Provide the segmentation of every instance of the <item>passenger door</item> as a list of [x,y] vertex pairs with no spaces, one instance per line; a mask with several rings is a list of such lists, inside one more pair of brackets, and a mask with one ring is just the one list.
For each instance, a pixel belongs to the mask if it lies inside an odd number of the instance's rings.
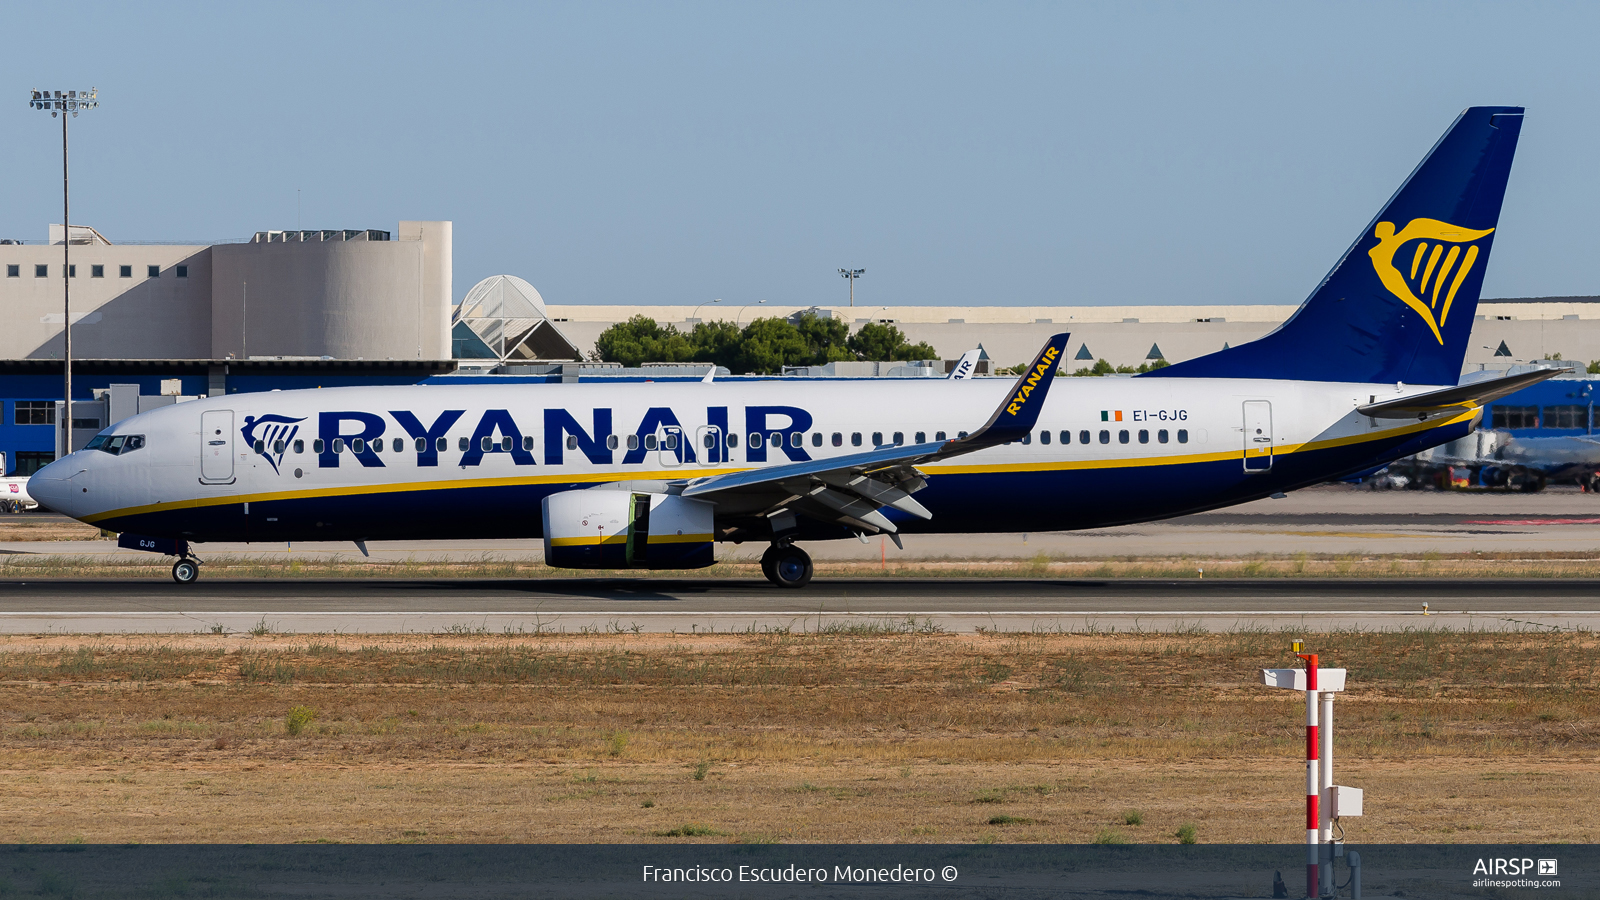
[[234,477],[233,445],[234,441],[233,410],[210,410],[202,413],[201,430],[201,481],[207,483],[230,483]]
[[1243,467],[1246,472],[1255,473],[1270,471],[1273,459],[1273,437],[1271,407],[1270,401],[1252,400],[1243,402]]

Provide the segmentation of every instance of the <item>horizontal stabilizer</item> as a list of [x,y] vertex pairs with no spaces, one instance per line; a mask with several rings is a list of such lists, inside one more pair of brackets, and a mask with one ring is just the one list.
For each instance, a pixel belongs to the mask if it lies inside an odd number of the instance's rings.
[[1440,412],[1474,409],[1563,373],[1564,369],[1542,369],[1536,371],[1482,381],[1369,404],[1358,407],[1358,412],[1369,417],[1395,419],[1418,418]]

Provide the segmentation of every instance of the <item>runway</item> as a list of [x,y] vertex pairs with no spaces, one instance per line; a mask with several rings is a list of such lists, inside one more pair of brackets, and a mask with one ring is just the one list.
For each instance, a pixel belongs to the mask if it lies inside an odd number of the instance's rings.
[[151,581],[0,581],[0,633],[422,633],[567,634],[633,632],[706,633],[896,628],[957,632],[1228,631],[1249,629],[1318,631],[1423,629],[1551,631],[1600,628],[1600,582],[1565,580],[1229,580],[820,579],[802,591],[783,591],[758,580],[551,578],[532,580],[424,580],[230,581],[185,586]]

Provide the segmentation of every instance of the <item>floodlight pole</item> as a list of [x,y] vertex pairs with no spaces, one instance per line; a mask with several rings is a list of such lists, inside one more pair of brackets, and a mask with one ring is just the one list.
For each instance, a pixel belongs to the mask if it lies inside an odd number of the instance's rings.
[[848,269],[842,268],[838,270],[841,276],[849,280],[850,288],[850,306],[854,307],[853,289],[855,280],[863,275],[865,271],[864,269]]
[[63,272],[64,400],[62,420],[63,438],[58,459],[73,452],[72,365],[70,295],[71,264],[70,259],[71,234],[68,153],[68,113],[75,117],[82,111],[98,107],[97,88],[89,91],[55,91],[53,99],[48,91],[31,90],[30,107],[41,110],[50,110],[52,117],[60,116],[62,125],[63,175]]

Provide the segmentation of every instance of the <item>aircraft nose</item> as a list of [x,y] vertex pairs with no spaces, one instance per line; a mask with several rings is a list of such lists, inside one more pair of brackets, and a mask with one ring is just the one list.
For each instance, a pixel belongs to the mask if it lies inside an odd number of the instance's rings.
[[34,499],[50,509],[70,515],[76,516],[75,507],[82,506],[81,502],[74,502],[75,491],[72,479],[87,468],[77,454],[73,454],[48,464],[33,475],[28,482],[28,490]]

